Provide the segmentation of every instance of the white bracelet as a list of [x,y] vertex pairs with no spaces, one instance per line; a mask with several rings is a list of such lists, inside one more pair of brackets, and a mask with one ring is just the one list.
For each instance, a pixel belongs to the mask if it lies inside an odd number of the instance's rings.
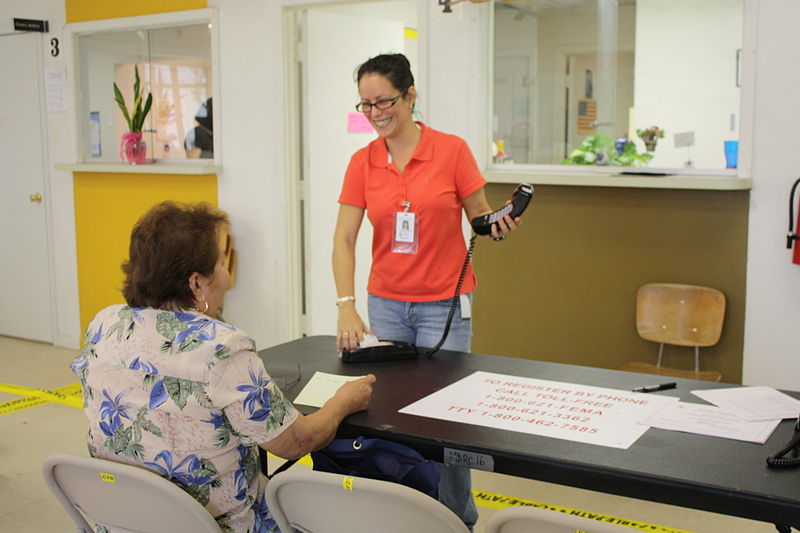
[[349,301],[355,301],[355,297],[353,296],[344,296],[346,297],[336,298],[336,303],[337,307],[340,303],[343,303]]

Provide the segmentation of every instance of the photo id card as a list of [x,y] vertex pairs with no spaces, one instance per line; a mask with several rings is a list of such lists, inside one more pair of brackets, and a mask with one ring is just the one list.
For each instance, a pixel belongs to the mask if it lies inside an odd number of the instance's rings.
[[398,253],[417,254],[418,230],[415,218],[415,212],[403,212],[396,212],[393,236],[392,249],[393,253]]

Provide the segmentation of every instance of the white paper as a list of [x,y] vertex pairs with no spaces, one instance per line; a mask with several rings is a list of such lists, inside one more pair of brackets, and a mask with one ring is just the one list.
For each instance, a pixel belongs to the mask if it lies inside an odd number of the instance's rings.
[[675,402],[665,406],[657,412],[642,420],[643,423],[656,428],[752,442],[763,444],[781,421],[778,419],[763,421],[750,421],[741,419],[734,412],[714,406],[681,402]]
[[65,71],[63,66],[45,67],[44,72],[46,99],[46,109],[48,113],[57,112],[63,112],[67,111],[66,102],[66,84]]
[[327,400],[333,397],[340,386],[349,381],[360,379],[362,376],[346,376],[326,373],[317,371],[298,395],[292,403],[316,407],[322,407]]
[[636,422],[666,405],[678,400],[674,397],[641,393],[483,372],[479,371],[401,409],[401,413],[483,426],[624,449],[629,447],[649,428]]
[[790,418],[797,418],[800,411],[800,401],[771,387],[761,386],[753,386],[751,387],[738,387],[719,389],[690,391],[695,395],[708,402],[732,412],[744,420],[766,420]]

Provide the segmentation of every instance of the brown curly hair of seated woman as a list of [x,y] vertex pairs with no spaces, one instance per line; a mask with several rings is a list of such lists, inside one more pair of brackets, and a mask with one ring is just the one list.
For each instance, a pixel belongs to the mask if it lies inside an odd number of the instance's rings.
[[193,307],[195,300],[187,281],[194,271],[207,277],[212,275],[220,253],[218,244],[220,231],[227,228],[228,218],[226,214],[204,203],[190,204],[180,204],[170,201],[165,201],[152,208],[140,218],[132,230],[129,251],[129,259],[123,263],[122,268],[125,275],[123,294],[130,307],[148,307],[174,310]]

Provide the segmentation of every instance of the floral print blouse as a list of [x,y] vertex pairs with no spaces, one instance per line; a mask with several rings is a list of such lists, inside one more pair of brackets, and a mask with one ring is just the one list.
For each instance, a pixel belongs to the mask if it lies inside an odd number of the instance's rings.
[[178,485],[203,504],[227,533],[264,533],[277,530],[266,506],[264,492],[267,481],[261,470],[257,444],[275,439],[297,419],[297,412],[269,376],[257,354],[254,341],[238,328],[190,310],[178,312],[114,305],[99,312],[88,327],[83,348],[71,365],[72,370],[80,379],[83,391],[84,410],[89,422],[88,448],[92,456],[140,466],[154,471]]

